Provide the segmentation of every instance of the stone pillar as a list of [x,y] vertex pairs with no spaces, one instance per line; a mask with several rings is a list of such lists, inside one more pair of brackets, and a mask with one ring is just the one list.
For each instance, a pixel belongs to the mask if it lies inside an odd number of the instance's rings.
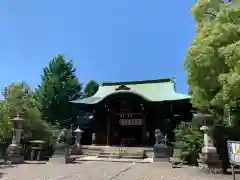
[[212,171],[217,172],[215,171],[219,171],[223,170],[221,168],[222,164],[216,149],[214,146],[212,136],[212,130],[210,127],[206,126],[202,126],[200,129],[204,134],[204,146],[202,149],[202,153],[200,154],[199,167],[203,170]]
[[20,145],[21,136],[23,131],[23,129],[15,129],[15,138],[16,144]]
[[96,133],[92,133],[92,145],[95,145],[96,135]]
[[77,148],[78,146],[78,149],[81,145],[81,135],[79,134],[76,135],[75,144]]
[[204,135],[204,147],[202,148],[202,152],[205,153],[211,152],[215,153],[216,152],[216,148],[214,147],[212,138],[211,133],[209,127],[205,126],[203,126],[199,129],[202,131],[203,131]]

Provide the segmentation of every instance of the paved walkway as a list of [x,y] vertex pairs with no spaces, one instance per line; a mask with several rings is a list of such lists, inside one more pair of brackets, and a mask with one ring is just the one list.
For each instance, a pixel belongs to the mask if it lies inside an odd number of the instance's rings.
[[89,161],[85,161],[85,162],[73,164],[49,164],[51,163],[43,164],[26,164],[14,166],[0,166],[0,170],[1,180],[231,180],[231,175],[209,175],[199,172],[198,168],[188,167],[190,168],[181,168],[173,169],[170,163],[147,163],[142,164],[136,163],[109,162]]

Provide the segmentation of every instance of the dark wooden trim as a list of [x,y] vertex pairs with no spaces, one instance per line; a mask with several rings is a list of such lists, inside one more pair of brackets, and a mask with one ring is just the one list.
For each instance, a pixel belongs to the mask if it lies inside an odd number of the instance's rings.
[[108,111],[107,116],[107,135],[106,133],[107,139],[107,145],[110,145],[110,133],[111,129],[110,131],[111,124],[109,123],[111,123],[110,119],[110,115],[108,114],[110,114]]

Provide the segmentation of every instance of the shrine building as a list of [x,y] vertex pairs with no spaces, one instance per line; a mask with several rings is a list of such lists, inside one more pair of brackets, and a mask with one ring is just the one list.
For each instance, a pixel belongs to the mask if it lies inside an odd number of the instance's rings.
[[94,144],[99,145],[109,145],[116,146],[120,145],[129,146],[146,146],[153,145],[155,142],[154,131],[159,128],[163,134],[167,134],[167,136],[170,141],[174,141],[174,130],[181,121],[188,121],[192,119],[191,107],[189,96],[182,94],[176,92],[174,80],[170,78],[168,79],[163,79],[139,81],[119,82],[105,82],[100,85],[96,94],[91,97],[81,99],[73,101],[75,107],[77,108],[93,114],[93,119],[88,129],[84,129],[83,138],[82,140],[83,144],[91,144],[94,140]]

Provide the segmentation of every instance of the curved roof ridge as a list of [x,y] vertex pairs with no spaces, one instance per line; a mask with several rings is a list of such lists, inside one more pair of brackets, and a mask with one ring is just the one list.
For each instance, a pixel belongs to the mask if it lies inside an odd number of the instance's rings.
[[174,77],[172,78],[164,78],[158,79],[148,80],[144,80],[128,81],[122,81],[116,82],[106,81],[101,83],[100,82],[101,86],[106,86],[121,85],[128,85],[141,84],[145,84],[160,83],[169,82],[173,82]]

